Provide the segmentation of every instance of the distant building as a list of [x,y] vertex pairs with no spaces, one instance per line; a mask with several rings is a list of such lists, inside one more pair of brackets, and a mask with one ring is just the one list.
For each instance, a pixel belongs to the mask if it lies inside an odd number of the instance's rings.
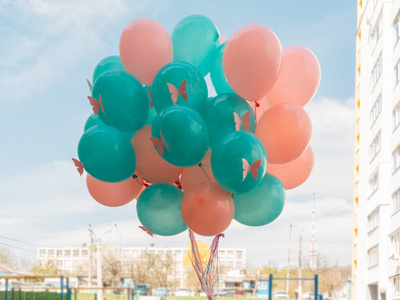
[[400,299],[400,125],[400,0],[357,0],[356,68],[355,107],[355,147],[354,170],[352,276],[351,298],[359,300],[381,300]]
[[[37,249],[37,261],[43,264],[50,262],[54,263],[59,269],[67,274],[75,273],[79,267],[88,266],[90,258],[90,248],[86,247],[71,247],[66,248],[48,247],[41,247]],[[183,265],[183,261],[187,248],[148,247],[121,247],[121,256],[122,272],[127,274],[130,263],[145,253],[157,254],[163,257],[170,255],[174,261],[174,271],[173,278],[179,281],[180,286],[184,286],[185,272]],[[225,267],[229,269],[246,267],[246,248],[219,248],[219,263],[221,267]],[[92,261],[95,264],[95,254],[93,254]],[[119,252],[119,248],[114,248],[117,254]]]

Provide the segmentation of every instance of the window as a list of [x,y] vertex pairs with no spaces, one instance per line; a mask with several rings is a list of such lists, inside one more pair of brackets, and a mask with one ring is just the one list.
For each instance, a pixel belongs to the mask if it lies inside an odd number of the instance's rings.
[[400,189],[398,190],[392,195],[393,205],[393,213],[398,212],[396,211],[400,210]]
[[225,253],[227,252],[224,251],[219,251],[219,255],[218,253],[219,257],[224,258],[225,257]]
[[70,257],[71,255],[71,250],[65,250],[65,257]]
[[398,254],[400,254],[400,233],[398,233],[398,234],[392,237],[392,245],[393,253]]
[[380,115],[382,103],[382,98],[381,93],[376,100],[374,104],[371,109],[370,114],[370,120],[371,124],[374,124],[379,115]]
[[54,256],[55,252],[54,250],[48,250],[48,255],[50,256]]
[[376,246],[374,247],[368,251],[368,267],[370,267],[374,266],[378,264],[378,246]]
[[234,251],[228,251],[227,254],[228,259],[229,258],[233,258],[234,256]]
[[243,267],[242,262],[243,261],[237,261],[236,264],[236,268],[242,268]]
[[71,267],[71,261],[70,260],[66,260],[65,263],[65,267]]
[[369,193],[371,194],[377,190],[378,188],[378,183],[379,175],[377,172],[369,181]]
[[232,268],[233,268],[234,264],[233,265],[233,261],[228,261],[227,263],[227,267]]
[[46,256],[46,250],[40,250],[40,255],[41,257]]
[[124,258],[125,257],[129,257],[130,253],[130,251],[128,250],[124,250],[123,253]]
[[393,295],[391,296],[396,297],[400,297],[400,275],[396,276],[391,279],[392,283],[392,284],[393,289],[392,287]]
[[395,21],[394,23],[395,35],[395,43],[399,40],[400,36],[400,16],[398,16]]
[[400,60],[399,60],[396,65],[395,68],[395,85],[397,85],[400,79]]
[[265,282],[257,282],[257,289],[266,290],[267,288],[267,283]]
[[392,154],[393,164],[393,171],[395,171],[400,165],[400,144],[399,147],[398,145]]
[[371,35],[373,47],[375,47],[377,44],[381,35],[381,31],[382,27],[381,25],[382,17],[380,16],[371,33]]
[[63,250],[57,250],[56,253],[57,253],[57,257],[61,257],[63,254]]
[[236,257],[237,259],[241,259],[242,257],[242,251],[237,251],[236,253]]
[[79,266],[79,261],[78,260],[74,260],[73,262],[73,266]]
[[138,251],[136,250],[133,251],[133,256],[134,258],[138,257]]
[[175,257],[180,257],[182,254],[182,252],[178,250],[175,250]]
[[368,231],[370,231],[378,227],[379,225],[379,209],[376,210],[368,216]]
[[79,257],[79,250],[73,250],[73,256],[75,257]]
[[82,250],[82,257],[87,257],[88,255],[88,250]]
[[382,54],[380,54],[372,70],[371,78],[372,84],[373,88],[374,87],[379,79],[382,72]]
[[369,148],[370,154],[370,158],[371,160],[374,159],[378,152],[379,152],[381,143],[381,133],[380,130],[373,140],[370,145],[370,150]]
[[164,255],[164,251],[162,250],[158,250],[157,253],[157,255],[162,256]]
[[63,261],[61,260],[57,260],[57,267],[62,267],[63,263]]
[[394,108],[393,113],[393,119],[394,129],[396,129],[400,123],[400,103]]

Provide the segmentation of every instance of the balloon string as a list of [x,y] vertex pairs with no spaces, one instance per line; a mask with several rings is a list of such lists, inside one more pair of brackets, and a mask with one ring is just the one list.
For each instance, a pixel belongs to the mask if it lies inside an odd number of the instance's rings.
[[202,170],[209,181],[211,181],[211,180],[207,174],[203,167],[203,165],[204,164],[200,163],[198,165]]
[[132,174],[132,178],[136,180],[139,185],[142,185],[137,178],[138,178],[138,176],[134,174],[133,176]]

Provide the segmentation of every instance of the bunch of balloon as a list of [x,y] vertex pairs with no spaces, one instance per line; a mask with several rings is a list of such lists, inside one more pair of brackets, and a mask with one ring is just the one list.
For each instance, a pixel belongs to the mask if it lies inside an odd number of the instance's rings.
[[[193,15],[185,18],[178,23],[170,36],[164,27],[154,20],[146,18],[137,19],[128,24],[120,37],[119,56],[110,56],[99,62],[94,71],[89,100],[94,112],[88,119],[78,146],[79,160],[74,161],[80,172],[86,169],[88,190],[94,199],[105,206],[122,206],[137,198],[137,216],[147,233],[165,236],[176,235],[188,229],[203,236],[216,236],[214,250],[222,232],[226,230],[234,219],[247,226],[260,226],[269,224],[281,214],[285,204],[285,190],[299,187],[309,176],[314,166],[314,153],[310,145],[312,126],[310,118],[303,106],[311,100],[318,88],[320,80],[320,68],[317,58],[310,50],[297,46],[282,49],[280,41],[273,31],[262,25],[248,25],[240,28],[226,41],[212,21],[205,16]],[[210,96],[204,76],[209,74],[217,95]]]

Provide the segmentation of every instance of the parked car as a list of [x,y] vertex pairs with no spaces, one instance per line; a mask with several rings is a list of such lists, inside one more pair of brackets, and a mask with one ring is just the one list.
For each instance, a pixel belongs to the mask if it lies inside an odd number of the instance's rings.
[[161,297],[166,297],[170,296],[170,294],[167,288],[163,287],[159,287],[155,289],[154,296]]
[[150,296],[152,293],[151,285],[149,284],[136,284],[134,290],[134,295],[141,296]]
[[233,297],[234,295],[234,291],[226,291],[224,295],[224,296],[229,297]]
[[190,296],[190,294],[187,288],[178,288],[175,293],[175,296]]
[[277,299],[289,299],[289,298],[288,294],[284,291],[279,291],[275,292],[274,298]]
[[244,297],[246,296],[244,291],[240,290],[235,290],[233,294],[234,297]]

